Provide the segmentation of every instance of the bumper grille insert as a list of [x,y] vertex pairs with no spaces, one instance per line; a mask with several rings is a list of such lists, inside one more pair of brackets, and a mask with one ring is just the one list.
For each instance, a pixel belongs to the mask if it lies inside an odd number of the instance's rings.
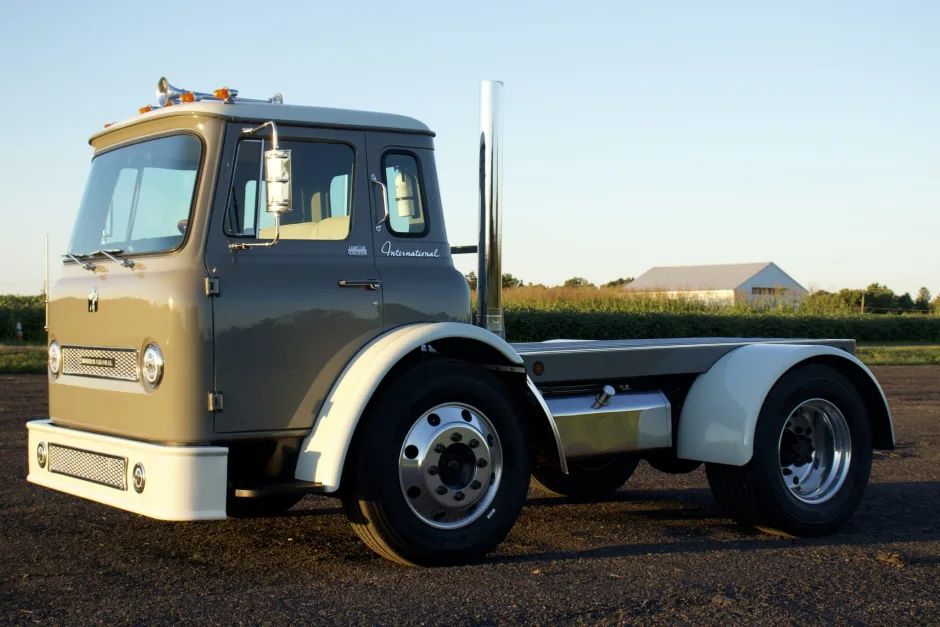
[[122,491],[127,489],[127,458],[99,453],[58,444],[50,443],[48,447],[48,467],[50,472],[60,474],[114,488]]

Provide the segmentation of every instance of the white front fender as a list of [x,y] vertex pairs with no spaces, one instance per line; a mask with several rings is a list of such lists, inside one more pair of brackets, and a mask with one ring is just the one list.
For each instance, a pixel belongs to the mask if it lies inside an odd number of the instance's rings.
[[495,350],[509,363],[522,366],[523,360],[508,343],[489,331],[469,324],[452,322],[411,324],[393,329],[375,339],[361,350],[347,365],[331,389],[319,412],[312,431],[303,442],[296,467],[295,479],[321,483],[326,492],[336,491],[339,485],[346,456],[360,418],[378,386],[393,367],[405,356],[421,346],[441,340],[458,338],[480,342]]
[[678,423],[677,454],[679,458],[739,466],[747,464],[753,455],[753,441],[758,415],[769,392],[782,375],[799,363],[815,358],[834,359],[849,370],[865,388],[858,391],[871,403],[882,402],[884,407],[875,407],[871,418],[888,424],[873,424],[873,429],[880,426],[887,442],[878,448],[893,448],[893,430],[890,413],[883,392],[869,369],[852,354],[826,345],[768,344],[752,344],[731,351],[695,380],[685,400]]

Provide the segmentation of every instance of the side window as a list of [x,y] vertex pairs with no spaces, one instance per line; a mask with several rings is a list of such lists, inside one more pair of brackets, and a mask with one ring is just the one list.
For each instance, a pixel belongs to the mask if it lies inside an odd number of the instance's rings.
[[427,223],[424,202],[424,191],[417,160],[413,155],[402,153],[386,153],[383,158],[383,167],[388,193],[389,219],[389,228],[395,235],[420,236],[427,232]]
[[[342,240],[348,237],[351,219],[353,170],[355,154],[349,145],[318,142],[288,141],[280,145],[292,151],[292,210],[281,215],[280,239],[315,240]],[[269,239],[274,237],[274,217],[265,210],[265,190],[261,174],[261,142],[257,140],[244,140],[239,144],[225,222],[225,230],[228,235]]]

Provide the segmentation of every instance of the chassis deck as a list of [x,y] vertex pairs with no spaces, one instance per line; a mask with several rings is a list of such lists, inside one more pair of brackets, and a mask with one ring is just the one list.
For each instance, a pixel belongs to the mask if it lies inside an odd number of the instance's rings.
[[[626,340],[555,340],[540,342],[511,344],[524,361],[529,376],[539,386],[618,380],[642,377],[689,374],[699,374],[706,371],[721,357],[732,350],[745,345],[761,343],[780,344],[804,344],[827,345],[854,354],[856,341],[845,339],[715,338],[644,339]],[[537,369],[535,363],[542,363]]]

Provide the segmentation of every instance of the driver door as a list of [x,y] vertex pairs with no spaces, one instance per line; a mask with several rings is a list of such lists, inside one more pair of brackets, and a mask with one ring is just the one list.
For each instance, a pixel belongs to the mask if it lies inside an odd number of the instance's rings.
[[206,256],[209,273],[219,279],[219,295],[213,298],[216,391],[223,393],[223,408],[214,415],[216,432],[254,432],[310,429],[328,390],[350,358],[382,330],[382,292],[374,260],[370,228],[372,223],[363,132],[323,129],[279,127],[280,148],[292,150],[292,211],[283,214],[278,244],[233,252],[228,244],[235,242],[257,244],[274,238],[273,217],[265,211],[263,183],[259,181],[262,151],[271,147],[268,136],[242,137],[242,124],[229,125],[222,162],[231,164],[220,180]]

